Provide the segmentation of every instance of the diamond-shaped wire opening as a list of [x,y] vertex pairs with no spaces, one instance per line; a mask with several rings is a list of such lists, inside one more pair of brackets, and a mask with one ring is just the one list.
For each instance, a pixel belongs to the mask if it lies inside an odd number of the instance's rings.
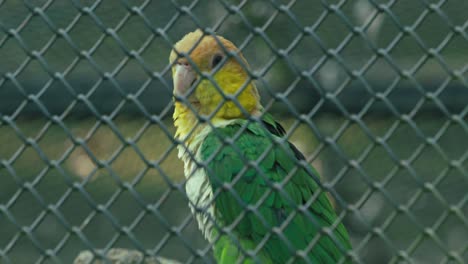
[[[62,241],[67,230],[55,215],[48,213],[44,217],[39,225],[35,228],[34,233],[38,241],[45,250],[54,250]],[[47,256],[42,255],[39,259],[43,258],[47,259]],[[59,254],[54,253],[52,257]]]
[[68,43],[77,47],[79,51],[91,51],[95,45],[101,41],[103,33],[101,29],[98,27],[90,16],[81,12],[77,9],[77,14],[71,24],[67,25],[67,35],[70,37],[71,43]]
[[41,252],[38,250],[27,236],[23,234],[21,234],[15,242],[13,246],[10,251],[9,251],[7,256],[10,261],[15,262],[26,262],[32,259],[33,260],[38,260],[41,256],[43,252]]
[[441,249],[437,243],[435,242],[433,237],[427,236],[429,237],[425,237],[423,241],[419,243],[419,244],[412,255],[410,256],[416,261],[420,261],[424,262],[431,261],[441,262],[445,255],[445,250]]
[[[13,163],[11,163],[12,172],[15,173],[19,180],[24,182],[26,181],[31,182],[36,180],[39,175],[43,172],[46,166],[47,166],[41,158],[41,156],[33,147],[29,146],[24,146],[26,147],[21,147],[16,151],[17,155],[15,158]],[[31,164],[35,164],[37,166],[28,166]]]
[[456,80],[446,80],[438,89],[436,93],[437,95],[436,99],[445,107],[450,114],[455,113],[461,113],[464,108],[458,107],[464,104],[458,104],[463,96],[462,96],[464,84],[464,81]]
[[[103,213],[96,213],[95,211],[90,213],[86,222],[85,223],[87,224],[79,229],[87,240],[91,241],[93,247],[100,248],[112,247],[115,242],[115,238],[119,231],[117,227],[116,228],[117,223],[113,217],[111,218],[107,216]],[[81,240],[82,246],[87,247],[83,240]]]
[[69,155],[67,155],[63,164],[67,171],[69,173],[74,176],[82,179],[86,182],[90,180],[94,180],[98,178],[103,171],[104,170],[99,170],[95,160],[87,153],[86,149],[79,147],[74,146],[74,147],[70,149]]
[[443,152],[447,155],[450,160],[458,160],[463,162],[462,158],[466,153],[467,146],[467,142],[461,141],[461,142],[456,139],[459,137],[467,136],[468,132],[465,126],[459,123],[451,123],[444,132],[443,134],[437,134],[438,138],[438,142]]
[[2,228],[1,232],[2,234],[0,242],[0,250],[8,256],[9,252],[17,239],[19,238],[19,234],[20,232],[17,227],[13,222],[7,215],[7,214],[11,213],[6,208],[2,208],[2,210],[0,213],[1,217],[0,218],[0,223],[2,224]]

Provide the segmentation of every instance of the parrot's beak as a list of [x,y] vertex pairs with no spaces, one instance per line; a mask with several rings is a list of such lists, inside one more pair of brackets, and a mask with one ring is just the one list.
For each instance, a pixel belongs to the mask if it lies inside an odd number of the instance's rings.
[[181,96],[189,96],[189,91],[192,85],[196,82],[197,78],[196,72],[193,69],[188,63],[179,63],[175,65],[175,71],[173,79],[174,81],[174,95]]

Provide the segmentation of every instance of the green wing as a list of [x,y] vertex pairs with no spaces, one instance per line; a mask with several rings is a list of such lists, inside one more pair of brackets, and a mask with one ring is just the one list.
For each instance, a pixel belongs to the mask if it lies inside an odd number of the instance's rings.
[[[218,224],[233,231],[231,235],[218,230],[215,234],[220,234],[214,248],[215,256],[220,263],[234,263],[241,258],[247,262],[254,261],[247,254],[249,250],[257,256],[259,263],[285,263],[289,261],[312,263],[346,263],[344,256],[351,247],[347,232],[341,223],[335,223],[337,217],[325,192],[321,191],[316,181],[318,173],[310,166],[302,167],[296,165],[303,156],[291,143],[281,144],[277,135],[284,135],[284,129],[268,115],[261,123],[250,123],[242,121],[215,130],[208,135],[201,148],[202,159],[206,162],[206,171],[214,192],[215,216]],[[322,228],[337,226],[328,233]]]

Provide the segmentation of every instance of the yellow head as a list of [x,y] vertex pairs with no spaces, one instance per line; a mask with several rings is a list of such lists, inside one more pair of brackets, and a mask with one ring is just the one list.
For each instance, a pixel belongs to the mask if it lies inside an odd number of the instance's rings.
[[[252,114],[260,109],[259,94],[246,69],[247,62],[233,43],[219,36],[204,35],[201,30],[197,30],[184,36],[180,41],[175,44],[170,56],[174,85],[174,95],[186,99],[181,101],[176,100],[174,116],[175,124],[178,130],[176,136],[186,135],[196,124],[199,116],[209,117],[213,125],[226,120],[241,118],[246,118],[246,114]],[[236,53],[238,56],[229,56],[225,51]],[[234,96],[233,100],[226,99],[225,95]],[[202,77],[200,73],[205,74],[211,78]]]

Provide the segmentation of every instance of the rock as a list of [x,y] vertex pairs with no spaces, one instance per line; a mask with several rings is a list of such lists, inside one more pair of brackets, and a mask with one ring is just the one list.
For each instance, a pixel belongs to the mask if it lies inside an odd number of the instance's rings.
[[[106,259],[103,259],[98,256],[95,256],[90,250],[83,251],[78,255],[74,261],[74,264],[105,264],[109,263],[116,264],[180,264],[180,262],[160,257],[145,257],[142,252],[135,250],[124,249],[118,248],[113,248],[108,251],[106,255]],[[98,253],[102,252],[102,250],[97,250]]]

